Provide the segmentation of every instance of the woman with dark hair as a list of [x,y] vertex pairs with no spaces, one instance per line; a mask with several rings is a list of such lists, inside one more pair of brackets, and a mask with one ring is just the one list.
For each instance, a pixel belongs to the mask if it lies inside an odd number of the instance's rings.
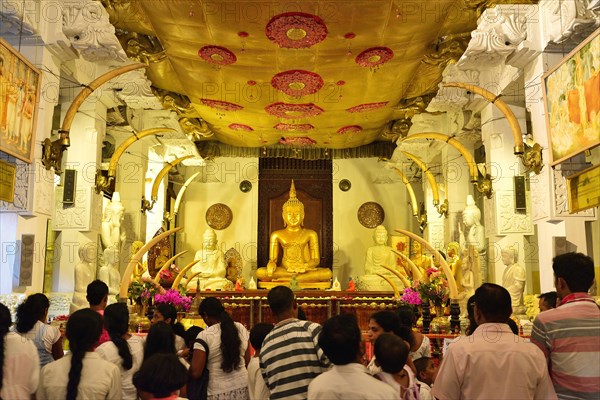
[[399,318],[400,326],[400,337],[409,344],[410,347],[409,356],[413,361],[422,357],[431,357],[431,352],[430,341],[428,337],[419,332],[414,331],[413,327],[417,319],[412,306],[408,305],[403,305],[397,309],[396,313]]
[[122,394],[121,387],[121,373],[117,366],[103,359],[93,350],[100,337],[102,330],[102,317],[96,312],[90,309],[81,309],[72,314],[67,322],[66,335],[69,342],[71,352],[64,358],[49,364],[41,371],[39,388],[37,394],[37,399],[41,400],[48,399],[64,399],[68,400],[83,399],[121,399]]
[[37,293],[31,295],[22,303],[17,307],[16,314],[16,332],[28,339],[32,340],[37,349],[41,367],[53,361],[61,358],[64,356],[62,335],[59,329],[45,323],[48,317],[49,301],[45,294]]
[[104,343],[96,348],[96,352],[104,359],[120,367],[122,382],[122,398],[125,400],[133,400],[137,399],[137,392],[132,382],[133,375],[140,367],[143,360],[144,348],[143,339],[138,336],[132,335],[128,332],[129,326],[129,315],[126,304],[122,303],[115,303],[106,307],[104,311],[104,326],[110,337],[110,341]]
[[[369,324],[368,337],[373,346],[379,336],[384,333],[391,333],[401,337],[400,319],[393,311],[379,311],[370,316]],[[375,356],[370,361],[367,367],[369,373],[373,375],[382,371],[375,363]]]
[[154,324],[158,322],[163,321],[170,325],[175,335],[175,346],[177,351],[180,352],[185,348],[185,329],[183,325],[177,321],[177,313],[176,309],[172,304],[166,303],[158,303],[155,308],[151,323]]
[[207,325],[207,329],[201,332],[197,337],[208,344],[208,360],[206,350],[200,343],[195,342],[190,370],[191,377],[197,380],[206,367],[209,371],[208,400],[215,399],[245,400],[249,398],[248,390],[248,377],[246,366],[250,359],[249,333],[243,325],[233,321],[217,298],[209,297],[201,302],[198,313],[204,320]]
[[147,361],[146,359],[139,371],[134,374],[133,379],[134,386],[139,390],[141,400],[162,399],[176,399],[179,391],[186,385],[188,377],[187,371],[178,360],[178,357],[174,354],[157,353],[153,355]]
[[26,399],[31,397],[37,389],[38,385],[40,368],[39,357],[36,348],[30,340],[25,340],[19,335],[13,332],[9,332],[12,322],[10,311],[5,305],[0,303],[0,399]]
[[[170,325],[163,321],[159,321],[151,326],[147,335],[144,348],[144,361],[148,359],[153,355],[159,353],[173,354],[177,355],[175,347],[175,336]],[[180,362],[188,369],[189,365],[185,359],[180,358]]]

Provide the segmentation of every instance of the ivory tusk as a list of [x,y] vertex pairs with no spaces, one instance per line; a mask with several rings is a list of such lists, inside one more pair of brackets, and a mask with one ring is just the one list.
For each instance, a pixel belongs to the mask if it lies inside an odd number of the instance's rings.
[[174,206],[173,213],[173,217],[177,214],[180,204],[184,194],[187,189],[188,185],[200,174],[200,170],[199,172],[194,173],[191,177],[187,179],[183,186],[178,193],[177,196]]
[[417,216],[418,214],[418,206],[415,193],[413,188],[411,184],[408,180],[407,178],[400,169],[394,166],[392,168],[394,169],[396,173],[400,176],[403,183],[404,183],[407,188],[409,195],[411,203],[412,208],[413,216]]
[[399,299],[400,297],[399,291],[397,287],[394,283],[393,281],[392,281],[388,278],[380,274],[375,274],[377,275],[385,280],[392,288],[394,293],[394,297],[395,299]]
[[63,134],[69,134],[72,123],[76,114],[80,107],[89,95],[104,83],[120,75],[138,69],[147,67],[147,65],[142,63],[137,63],[117,68],[108,72],[97,78],[82,89],[71,104],[65,115],[60,133]]
[[414,161],[425,174],[430,185],[432,189],[433,200],[433,204],[436,205],[440,204],[439,197],[439,189],[435,178],[429,168],[421,159],[414,155],[408,152],[402,151],[402,155],[403,154]]
[[428,242],[422,238],[412,232],[401,229],[396,229],[395,231],[404,235],[408,236],[414,240],[418,241],[420,243],[433,253],[437,260],[438,260],[442,270],[446,276],[448,282],[450,294],[450,299],[458,299],[458,292],[456,282],[452,273],[446,261],[436,249]]
[[169,172],[170,169],[180,163],[184,160],[195,156],[193,155],[189,155],[187,156],[181,157],[167,163],[161,170],[157,175],[153,183],[151,194],[151,200],[156,201],[158,200],[158,192],[160,184],[165,175]]
[[134,134],[126,139],[115,151],[110,161],[108,171],[108,177],[115,177],[118,164],[118,161],[127,148],[132,144],[138,140],[142,138],[150,135],[154,135],[160,132],[175,132],[175,130],[168,128],[152,128]]
[[[187,272],[189,270],[197,263],[201,260],[194,260],[183,268],[177,276],[174,281],[172,285],[172,289],[177,289],[177,286],[178,288],[180,282],[183,278]],[[195,276],[196,274],[192,275]],[[190,279],[192,278],[191,276]]]
[[422,275],[421,271],[411,259],[407,256],[400,252],[399,252],[392,248],[392,252],[404,259],[409,265],[411,268],[411,270],[413,278],[413,282],[418,282],[422,279]]
[[399,278],[406,288],[411,287],[411,285],[407,278],[403,275],[397,271],[390,267],[382,264],[380,264],[380,266],[386,269]]
[[514,155],[522,155],[524,152],[524,147],[522,133],[520,126],[516,117],[513,112],[507,104],[497,96],[483,88],[475,85],[458,82],[444,83],[444,86],[449,87],[457,87],[465,89],[479,95],[493,104],[505,115],[513,134],[514,142]]
[[167,231],[155,237],[145,244],[130,260],[124,272],[123,277],[120,288],[119,297],[121,301],[126,301],[130,282],[134,267],[138,264],[144,254],[153,246],[161,240],[183,229],[183,227],[178,227]]
[[169,269],[173,262],[179,257],[184,254],[188,252],[188,250],[184,250],[184,251],[178,253],[166,261],[165,263],[157,273],[155,277],[154,278],[154,282],[159,283],[160,279],[160,272]]

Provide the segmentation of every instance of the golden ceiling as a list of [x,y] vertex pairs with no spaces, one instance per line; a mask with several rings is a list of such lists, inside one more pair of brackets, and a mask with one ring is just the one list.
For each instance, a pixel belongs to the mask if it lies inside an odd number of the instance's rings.
[[130,58],[148,63],[148,75],[166,107],[178,112],[183,129],[196,130],[200,137],[242,147],[259,147],[277,144],[304,145],[335,149],[357,147],[378,140],[389,140],[406,131],[414,114],[422,111],[436,91],[443,69],[462,55],[482,8],[490,5],[490,1],[458,0],[272,1],[130,0],[103,0],[125,50]]

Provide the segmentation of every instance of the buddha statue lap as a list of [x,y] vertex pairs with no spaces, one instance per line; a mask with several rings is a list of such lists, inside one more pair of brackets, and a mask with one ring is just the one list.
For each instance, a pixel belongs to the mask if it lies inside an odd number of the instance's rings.
[[[332,271],[328,268],[319,267],[320,259],[318,236],[315,231],[303,227],[304,213],[304,204],[297,199],[295,187],[292,180],[289,198],[283,206],[282,216],[286,228],[273,232],[270,237],[269,261],[266,267],[257,268],[257,276],[260,288],[267,288],[285,283],[289,284],[294,275],[301,288],[329,288],[329,281],[332,277]],[[283,249],[281,265],[276,265],[281,251]]]
[[384,226],[380,225],[375,228],[373,236],[375,245],[368,248],[366,253],[365,268],[365,274],[360,277],[360,285],[364,290],[373,291],[392,291],[392,288],[388,282],[379,275],[384,276],[392,281],[398,289],[402,289],[406,286],[398,277],[386,269],[381,266],[384,265],[388,267],[397,269],[397,257],[393,252],[391,247],[387,245],[388,239],[388,232]]
[[232,290],[235,284],[226,278],[225,254],[217,247],[218,241],[214,230],[209,228],[204,232],[202,249],[198,250],[195,255],[194,260],[200,260],[191,269],[187,275],[189,278],[185,285],[189,291],[191,289],[210,290]]

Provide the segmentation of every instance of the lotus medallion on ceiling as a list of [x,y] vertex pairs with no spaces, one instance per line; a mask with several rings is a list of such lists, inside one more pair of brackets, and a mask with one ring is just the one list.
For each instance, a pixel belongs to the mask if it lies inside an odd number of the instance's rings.
[[191,102],[191,107],[215,134],[210,139],[237,146],[252,147],[279,144],[340,148],[356,147],[389,137],[394,122],[405,117],[395,106],[436,93],[444,66],[460,57],[454,52],[445,52],[445,45],[466,44],[464,39],[475,26],[482,1],[460,0],[438,0],[434,2],[407,0],[363,0],[336,2],[318,0],[303,2],[282,0],[258,2],[247,1],[151,0],[102,0],[121,35],[139,34],[154,38],[148,42],[161,44],[165,57],[149,57],[158,49],[146,49],[149,77],[156,88],[181,94]]

